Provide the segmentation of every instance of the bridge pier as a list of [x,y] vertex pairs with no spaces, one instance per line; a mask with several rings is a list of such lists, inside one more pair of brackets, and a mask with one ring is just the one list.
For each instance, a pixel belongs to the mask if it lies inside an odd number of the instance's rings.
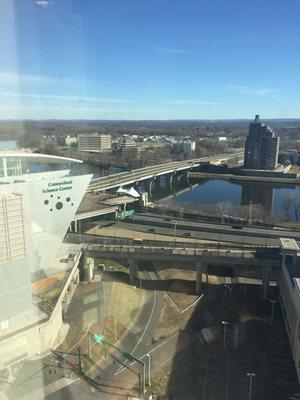
[[155,184],[155,177],[153,177],[150,182],[149,185],[149,193],[151,198],[153,197],[152,195],[153,187]]
[[205,263],[201,262],[197,262],[196,265],[196,293],[197,295],[201,294],[202,282],[202,273],[206,273],[207,271],[207,266]]
[[173,181],[176,180],[177,177],[176,172],[176,171],[172,173],[169,180],[169,186],[171,191],[173,192],[174,190]]
[[262,290],[262,296],[265,300],[267,297],[269,288],[270,278],[271,268],[269,267],[263,267],[263,277],[262,281],[263,285]]
[[138,264],[137,260],[130,258],[132,259],[128,259],[129,271],[129,281],[131,285],[133,285],[135,284],[138,277]]
[[73,221],[72,221],[69,227],[69,232],[71,232],[78,233],[78,225],[79,221],[77,220]]

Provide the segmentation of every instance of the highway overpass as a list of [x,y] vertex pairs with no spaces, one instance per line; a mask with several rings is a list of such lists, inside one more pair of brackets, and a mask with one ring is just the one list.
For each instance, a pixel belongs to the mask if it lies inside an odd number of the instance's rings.
[[88,187],[87,192],[96,191],[103,191],[120,187],[120,186],[134,184],[138,182],[167,174],[172,174],[181,171],[189,170],[198,166],[202,162],[220,162],[228,160],[230,158],[237,156],[242,156],[243,152],[237,152],[224,155],[220,155],[211,157],[205,157],[194,159],[181,161],[162,164],[146,167],[126,172],[111,175],[104,177],[93,179]]
[[85,263],[89,275],[92,276],[91,267],[94,271],[94,259],[120,259],[129,267],[129,280],[131,284],[135,284],[138,277],[138,271],[143,261],[160,262],[161,269],[172,268],[180,268],[186,270],[192,270],[196,271],[196,293],[200,295],[202,284],[202,280],[207,276],[208,270],[208,266],[218,266],[227,276],[230,269],[230,276],[239,276],[239,274],[245,275],[245,271],[255,268],[258,272],[262,280],[264,297],[266,298],[271,279],[276,277],[281,263],[281,256],[275,252],[270,258],[270,253],[257,252],[255,249],[244,250],[246,249],[200,248],[197,246],[193,248],[184,246],[180,247],[163,246],[159,243],[147,246],[143,245],[103,244],[85,244],[83,251],[86,259],[91,260]]

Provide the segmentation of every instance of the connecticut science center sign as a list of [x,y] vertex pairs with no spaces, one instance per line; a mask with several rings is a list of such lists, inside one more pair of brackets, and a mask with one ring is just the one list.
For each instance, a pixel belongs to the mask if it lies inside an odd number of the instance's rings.
[[57,182],[50,182],[48,183],[48,187],[42,190],[42,193],[47,193],[58,192],[67,190],[71,190],[73,187],[73,181],[71,180],[63,180],[65,181]]

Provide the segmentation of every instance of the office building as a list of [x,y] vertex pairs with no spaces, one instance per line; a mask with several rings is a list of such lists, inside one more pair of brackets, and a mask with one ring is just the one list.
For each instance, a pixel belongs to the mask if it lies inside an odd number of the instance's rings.
[[89,152],[106,152],[111,150],[111,136],[106,134],[105,134],[91,133],[93,134],[88,134],[78,135],[78,151]]
[[122,156],[127,157],[131,157],[136,156],[137,152],[137,147],[135,141],[129,136],[124,136],[121,141],[120,147],[121,149]]
[[192,151],[195,151],[196,145],[195,141],[187,140],[185,140],[181,142],[182,148],[183,153],[188,153]]
[[250,123],[248,136],[246,140],[245,148],[244,163],[245,168],[253,169],[272,170],[276,169],[278,164],[279,142],[279,137],[276,137],[274,131],[269,127],[261,123],[259,119],[259,115],[256,115],[254,122]]
[[70,176],[70,170],[61,170],[31,173],[27,169],[28,164],[43,164],[44,169],[50,164],[62,164],[81,163],[77,160],[46,155],[16,152],[0,152],[0,279],[1,283],[0,300],[0,370],[40,353],[51,350],[63,325],[62,312],[64,291],[68,291],[74,280],[78,280],[78,271],[72,269],[74,275],[71,280],[67,280],[49,312],[42,308],[43,298],[32,291],[32,284],[39,276],[46,277],[51,274],[54,268],[53,264],[66,233],[91,179],[91,175]]
[[69,146],[77,144],[77,137],[75,136],[71,136],[67,135],[65,138],[65,143],[68,147]]

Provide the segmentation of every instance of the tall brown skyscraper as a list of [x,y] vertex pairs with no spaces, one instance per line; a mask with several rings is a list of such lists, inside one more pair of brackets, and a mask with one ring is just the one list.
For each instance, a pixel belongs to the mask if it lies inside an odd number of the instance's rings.
[[277,167],[278,163],[279,141],[279,137],[276,137],[274,131],[269,127],[261,123],[259,119],[259,115],[256,115],[254,122],[250,123],[249,128],[249,133],[246,142],[245,146],[244,165],[245,168],[254,169],[273,170]]

